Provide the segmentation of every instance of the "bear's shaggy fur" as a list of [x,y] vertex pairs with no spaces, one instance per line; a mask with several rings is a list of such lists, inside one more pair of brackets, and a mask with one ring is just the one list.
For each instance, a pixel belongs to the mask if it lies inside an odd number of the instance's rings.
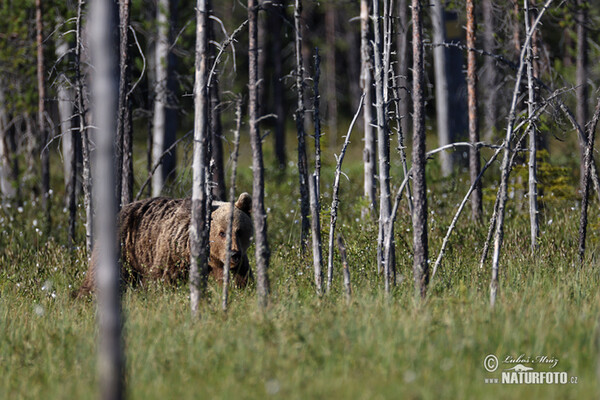
[[[133,283],[142,282],[146,279],[161,279],[167,282],[175,282],[188,276],[190,261],[189,231],[191,211],[191,199],[151,198],[131,203],[123,207],[119,215],[119,235],[121,247],[122,270],[121,275],[124,282]],[[231,266],[232,279],[237,287],[245,287],[252,275],[246,252],[253,232],[250,215],[252,198],[248,193],[242,193],[235,204],[232,229]],[[223,274],[223,267],[227,251],[226,246],[226,231],[231,205],[226,202],[213,202],[213,211],[211,216],[209,274],[222,284]],[[96,258],[99,250],[95,247],[86,277],[77,293],[77,297],[83,297],[94,291],[95,281]]]

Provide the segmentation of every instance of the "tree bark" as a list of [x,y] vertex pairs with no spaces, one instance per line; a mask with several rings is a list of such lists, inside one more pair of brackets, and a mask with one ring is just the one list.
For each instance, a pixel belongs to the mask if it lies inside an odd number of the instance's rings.
[[302,25],[301,21],[302,9],[302,0],[295,0],[295,6],[294,15],[296,39],[295,41],[296,59],[296,89],[298,94],[296,114],[295,112],[298,144],[298,166],[301,208],[301,249],[305,249],[308,233],[310,228],[309,213],[308,176],[307,160],[305,140],[304,119],[305,108],[304,97],[304,72],[302,50]]
[[373,121],[372,77],[373,73],[372,52],[370,41],[370,32],[369,25],[370,9],[369,0],[361,0],[360,6],[361,30],[361,85],[365,98],[365,104],[363,110],[364,136],[363,164],[364,166],[364,195],[369,205],[362,210],[363,217],[368,214],[374,216],[377,210],[376,199],[376,183],[375,179],[376,173],[376,144],[375,133],[373,127],[374,119]]
[[410,128],[410,112],[409,101],[410,93],[408,76],[409,72],[408,66],[409,66],[408,42],[409,30],[409,24],[407,0],[399,0],[397,7],[398,18],[397,31],[397,40],[398,74],[397,85],[400,96],[399,105],[399,112],[400,124],[403,134],[408,135]]
[[82,61],[81,57],[83,48],[82,29],[83,0],[78,1],[76,28],[75,75],[77,95],[77,108],[79,127],[78,131],[81,136],[82,162],[82,184],[84,196],[84,205],[86,216],[86,221],[85,225],[86,233],[86,250],[88,259],[91,257],[94,241],[94,228],[91,169],[91,153],[89,145],[89,139],[86,124],[87,115],[84,94],[84,80],[82,76]]
[[196,8],[197,12],[195,82],[194,91],[195,103],[193,163],[192,162],[193,174],[192,202],[190,229],[190,243],[191,261],[189,277],[190,281],[190,289],[191,311],[193,317],[199,317],[199,301],[206,296],[208,269],[209,226],[207,222],[207,217],[210,213],[210,208],[207,199],[207,175],[209,155],[208,150],[209,145],[208,116],[209,95],[207,87],[208,73],[208,32],[209,10],[207,6],[207,0],[198,0]]
[[120,197],[120,205],[122,206],[131,202],[133,194],[133,160],[132,156],[133,148],[132,114],[131,89],[131,79],[129,47],[129,32],[131,0],[119,0],[120,30],[120,80],[118,113],[117,134],[117,138],[120,149],[117,149],[117,176],[120,177],[117,181],[117,192]]
[[258,79],[258,57],[259,45],[257,36],[258,11],[259,5],[257,0],[248,0],[249,42],[249,103],[248,110],[249,118],[250,138],[252,150],[253,185],[252,213],[254,228],[257,277],[257,291],[259,308],[265,309],[268,304],[269,287],[268,272],[270,254],[267,233],[267,217],[264,206],[264,170],[262,148],[262,142],[259,129],[259,108],[258,99],[260,83]]
[[[4,85],[0,78],[0,193],[3,198],[7,199],[11,199],[15,197],[17,193],[13,185],[11,173],[11,165],[9,143],[8,139],[9,131],[9,117],[5,105],[5,98]],[[18,182],[14,182],[15,186]]]
[[427,205],[425,171],[425,126],[424,93],[424,81],[423,40],[422,5],[420,0],[412,0],[412,16],[413,26],[412,30],[413,38],[413,148],[412,152],[413,164],[413,193],[414,197],[413,212],[413,269],[415,288],[418,297],[425,298],[429,279],[428,250],[427,219]]
[[[479,133],[477,107],[477,82],[476,59],[474,51],[469,50],[467,56],[468,107],[469,125],[469,140],[473,145],[479,141]],[[478,147],[473,146],[469,150],[469,167],[471,184],[474,185],[472,196],[472,219],[476,221],[481,221],[482,215],[482,190],[480,181],[478,179],[480,168],[480,159]],[[467,10],[467,45],[468,49],[474,49],[476,46],[476,28],[474,0],[467,0],[466,6]]]
[[99,248],[97,274],[97,298],[99,331],[98,364],[101,399],[120,399],[124,397],[125,387],[124,379],[125,371],[122,331],[119,255],[116,219],[118,194],[115,190],[115,140],[118,93],[118,58],[116,51],[118,44],[114,33],[118,28],[118,16],[117,3],[109,0],[94,0],[91,5],[90,14],[90,48],[94,67],[92,80],[93,108],[95,125],[96,161],[94,165],[94,191],[96,218],[96,233]]

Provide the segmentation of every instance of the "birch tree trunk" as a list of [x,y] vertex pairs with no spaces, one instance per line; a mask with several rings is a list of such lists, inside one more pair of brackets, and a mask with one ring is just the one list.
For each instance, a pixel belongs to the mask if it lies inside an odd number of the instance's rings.
[[[446,42],[444,10],[441,0],[432,0],[431,16],[433,33],[435,46],[433,51],[434,57],[435,89],[436,106],[438,141],[440,147],[453,142],[450,130],[449,99],[448,84],[447,59],[447,52],[445,46],[438,45]],[[444,152],[440,154],[441,165],[441,169],[443,176],[449,176],[453,170],[453,154]]]
[[425,171],[425,132],[424,87],[424,71],[422,5],[420,0],[412,0],[412,17],[413,25],[412,29],[413,45],[413,148],[412,152],[413,190],[414,201],[413,206],[413,270],[416,295],[421,298],[425,297],[429,280],[428,249],[427,220],[427,205]]
[[90,48],[92,56],[93,72],[92,84],[94,121],[97,128],[95,133],[96,153],[96,161],[94,167],[94,195],[96,207],[96,233],[99,248],[97,270],[97,300],[99,329],[98,336],[98,352],[99,385],[102,399],[120,399],[124,397],[124,379],[125,371],[122,335],[121,298],[119,286],[120,272],[116,219],[118,194],[115,190],[115,140],[118,93],[118,58],[116,51],[118,44],[114,33],[118,28],[118,16],[117,3],[110,0],[94,0],[91,5],[90,14]]
[[302,24],[301,20],[302,10],[302,0],[295,0],[294,16],[296,37],[295,41],[296,59],[296,89],[298,94],[297,107],[295,115],[297,132],[298,146],[298,164],[301,207],[301,246],[304,251],[310,226],[309,217],[308,172],[305,140],[304,121],[305,106],[304,99],[304,72],[302,50]]
[[37,55],[38,104],[38,108],[37,121],[40,134],[41,144],[41,170],[42,192],[42,205],[45,217],[45,230],[49,232],[51,223],[50,206],[50,182],[48,136],[48,128],[46,122],[45,100],[46,96],[45,77],[44,45],[43,28],[43,13],[41,0],[36,0],[35,4],[36,14],[36,33]]
[[[467,54],[468,109],[469,123],[469,139],[471,144],[475,145],[479,140],[479,133],[477,109],[477,82],[476,59],[474,51],[469,50]],[[469,163],[470,179],[471,183],[474,187],[471,200],[472,204],[472,219],[476,221],[481,221],[482,215],[482,190],[480,181],[478,179],[480,168],[480,159],[478,147],[472,146],[469,150]],[[466,6],[467,16],[467,49],[475,49],[476,45],[476,28],[474,0],[467,0]]]
[[117,181],[117,192],[120,196],[120,205],[126,205],[132,201],[133,193],[133,159],[132,155],[133,149],[132,112],[131,93],[131,78],[129,48],[129,32],[131,0],[119,0],[120,32],[120,81],[119,94],[118,117],[117,134],[120,151],[118,149],[118,165],[117,172],[121,171]]
[[208,73],[208,32],[209,11],[207,7],[207,0],[198,0],[196,8],[197,12],[195,82],[194,91],[195,103],[193,163],[193,172],[192,203],[190,229],[190,244],[191,260],[189,277],[190,281],[190,289],[191,311],[193,317],[199,317],[199,302],[205,295],[208,272],[209,225],[207,223],[207,217],[210,213],[210,206],[207,201],[207,181],[209,134],[208,130],[209,96],[207,87]]
[[[528,128],[529,132],[529,144],[528,183],[529,191],[528,195],[530,219],[531,250],[533,255],[537,248],[537,241],[539,234],[538,207],[537,194],[538,196],[537,183],[537,160],[536,162],[538,141],[536,124],[534,119],[534,115],[536,107],[536,91],[537,91],[534,74],[535,53],[533,51],[533,37],[526,49],[527,55],[526,59],[527,67],[528,89],[528,113],[530,120]],[[524,0],[525,18],[526,29],[529,33],[530,27],[529,27],[532,15],[529,5],[529,0]],[[534,32],[531,36],[535,37]]]
[[409,70],[408,68],[409,64],[408,44],[409,30],[409,24],[407,0],[399,0],[397,7],[398,19],[397,28],[397,46],[398,70],[397,86],[399,89],[400,98],[399,103],[399,112],[400,124],[403,134],[408,135],[410,127],[409,96],[410,91],[408,78]]
[[[249,42],[249,103],[248,110],[249,118],[250,138],[252,150],[253,186],[252,213],[254,228],[256,265],[257,273],[257,291],[259,308],[265,309],[268,304],[269,285],[268,270],[270,254],[267,235],[267,217],[264,206],[264,170],[262,148],[262,142],[259,129],[258,113],[259,109],[258,98],[259,94],[258,87],[260,83],[258,79],[258,58],[259,44],[257,38],[257,29],[259,5],[257,0],[248,0]],[[296,4],[296,12],[298,12],[298,0]],[[306,168],[306,162],[303,167]]]
[[361,85],[365,98],[365,104],[363,110],[364,136],[363,164],[364,166],[364,195],[370,205],[362,210],[363,217],[368,214],[375,215],[377,209],[376,200],[376,183],[375,179],[376,173],[376,144],[375,133],[373,127],[374,119],[373,121],[372,76],[373,72],[372,57],[372,51],[370,41],[370,34],[369,23],[370,11],[369,0],[361,0],[360,4],[361,34]]
[[311,214],[311,228],[313,260],[314,274],[316,290],[318,296],[322,296],[322,283],[323,279],[322,266],[322,245],[320,219],[320,184],[321,152],[320,143],[321,133],[320,110],[320,94],[319,90],[320,74],[320,57],[318,51],[316,47],[315,52],[314,100],[314,104],[315,148],[315,167],[314,174],[309,177],[309,194]]

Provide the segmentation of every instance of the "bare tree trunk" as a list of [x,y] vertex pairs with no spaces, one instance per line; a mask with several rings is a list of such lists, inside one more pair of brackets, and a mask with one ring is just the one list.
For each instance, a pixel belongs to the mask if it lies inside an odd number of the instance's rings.
[[[528,127],[529,135],[529,161],[528,165],[529,179],[528,185],[529,189],[528,195],[530,219],[531,249],[533,255],[537,248],[537,240],[539,235],[538,208],[538,202],[537,198],[538,194],[537,185],[537,163],[536,159],[537,155],[538,138],[535,120],[533,120],[536,107],[536,96],[537,88],[535,83],[534,70],[535,56],[532,43],[535,39],[536,34],[532,33],[532,40],[527,48],[527,56],[526,60],[527,66],[528,88],[528,115],[531,120]],[[529,0],[525,0],[524,4],[525,12],[525,22],[528,33],[532,13],[529,6]]]
[[330,133],[329,138],[330,147],[335,147],[337,139],[338,109],[337,111],[336,54],[336,13],[337,7],[331,2],[326,6],[325,13],[325,37],[327,49],[326,56],[326,90],[327,112],[327,119]]
[[412,154],[413,164],[412,168],[413,172],[414,195],[413,214],[413,271],[416,295],[425,298],[429,279],[428,250],[427,219],[427,205],[425,171],[425,125],[423,41],[422,5],[420,0],[412,0],[413,42],[413,149]]
[[46,99],[45,76],[44,45],[43,30],[43,13],[41,0],[36,0],[35,6],[36,8],[36,22],[37,66],[38,92],[38,129],[40,130],[41,146],[41,170],[42,192],[42,205],[45,217],[45,230],[49,232],[51,220],[50,207],[50,182],[48,136],[48,128],[46,122],[45,97]]
[[118,162],[117,172],[121,178],[117,180],[117,190],[120,196],[120,205],[126,205],[132,201],[133,193],[133,171],[132,144],[133,137],[131,108],[132,108],[130,88],[131,84],[130,59],[128,47],[129,45],[129,31],[131,0],[119,0],[120,28],[120,78],[118,116],[117,134],[118,142],[121,148],[117,150]]
[[511,168],[512,153],[511,144],[514,131],[514,125],[516,118],[516,110],[525,62],[525,51],[530,44],[533,32],[536,28],[542,16],[553,0],[547,0],[545,4],[527,33],[520,55],[520,60],[508,118],[507,131],[504,143],[505,147],[501,169],[501,178],[498,193],[498,204],[495,233],[494,236],[494,250],[492,260],[492,277],[490,285],[490,302],[492,309],[495,305],[497,296],[499,281],[499,258],[503,240],[504,228],[504,213],[507,196],[507,192],[508,180]]
[[[453,142],[452,134],[450,130],[449,100],[447,62],[447,51],[445,47],[440,44],[446,42],[444,10],[441,0],[433,0],[432,4],[431,13],[434,41],[438,45],[434,47],[434,59],[436,108],[438,140],[440,147]],[[449,176],[453,170],[453,154],[445,152],[440,155],[441,163],[441,169],[443,176]]]
[[228,220],[226,235],[226,247],[227,251],[225,261],[223,265],[223,282],[222,305],[222,310],[226,313],[228,306],[228,294],[229,286],[232,238],[232,232],[234,213],[234,205],[236,200],[235,195],[235,191],[237,167],[241,126],[242,110],[242,102],[241,97],[236,100],[236,128],[234,132],[234,138],[233,143],[234,147],[231,156],[232,168],[230,184],[230,193],[229,200],[231,204]]
[[376,141],[373,127],[372,86],[372,76],[373,72],[372,55],[370,40],[369,24],[370,10],[369,0],[362,0],[360,5],[361,31],[361,85],[365,98],[365,104],[363,110],[364,136],[363,164],[364,166],[364,195],[368,202],[369,206],[364,208],[362,212],[363,217],[368,214],[374,216],[377,210],[376,199],[376,183],[375,179],[376,173]]
[[79,134],[81,135],[82,153],[82,184],[84,196],[84,205],[86,216],[86,222],[85,226],[86,232],[86,246],[87,258],[91,257],[94,241],[93,233],[94,227],[92,189],[91,162],[91,156],[88,133],[86,125],[86,113],[84,95],[84,81],[82,75],[82,62],[81,57],[83,48],[82,33],[82,17],[84,0],[79,0],[78,4],[76,26],[75,75],[77,95],[77,107],[79,126]]
[[[268,272],[270,254],[267,233],[267,217],[264,206],[264,172],[262,148],[262,141],[260,137],[258,115],[259,108],[258,99],[259,90],[258,71],[258,58],[259,44],[257,40],[257,24],[259,4],[257,0],[248,0],[249,40],[249,103],[248,110],[249,118],[250,138],[252,150],[253,186],[252,213],[254,227],[255,247],[257,275],[257,284],[258,304],[263,310],[268,304],[269,285]],[[306,162],[303,166],[306,170]],[[298,10],[298,0],[296,6]]]
[[282,0],[275,0],[269,10],[269,25],[272,31],[271,39],[272,43],[273,81],[273,94],[275,109],[275,113],[277,116],[274,139],[275,141],[275,153],[280,170],[286,169],[287,163],[287,159],[285,145],[285,102],[283,79],[282,40],[282,27],[285,16],[285,11]]
[[310,228],[310,224],[308,216],[309,210],[308,177],[307,159],[305,142],[304,119],[305,108],[304,97],[304,72],[302,52],[302,24],[301,20],[302,10],[302,0],[295,0],[295,6],[294,15],[296,39],[295,41],[296,57],[296,89],[298,92],[298,98],[295,118],[296,122],[298,145],[298,163],[301,209],[301,246],[304,251],[308,234]]
[[322,266],[322,245],[320,221],[320,180],[321,158],[320,139],[321,135],[320,114],[320,96],[319,92],[320,70],[320,56],[316,47],[315,52],[314,100],[315,150],[315,170],[313,175],[309,177],[309,189],[311,216],[311,222],[313,254],[313,261],[316,290],[318,296],[322,296],[322,283],[323,279]]
[[196,8],[197,12],[196,45],[195,88],[194,86],[195,104],[194,135],[192,204],[190,230],[190,250],[191,254],[190,277],[190,288],[191,310],[193,318],[199,316],[199,302],[205,295],[207,283],[208,269],[209,224],[207,224],[207,218],[210,213],[210,206],[207,200],[207,189],[208,179],[207,174],[209,157],[208,150],[209,145],[208,116],[209,95],[207,87],[208,73],[208,32],[209,10],[207,6],[207,0],[198,0]]
[[408,45],[409,27],[407,0],[399,0],[397,5],[398,21],[396,28],[398,31],[396,43],[397,43],[398,72],[397,85],[400,96],[399,105],[399,112],[400,124],[403,134],[408,135],[410,128],[409,95],[410,91],[408,77],[409,71],[408,67],[409,63]]
[[[394,259],[386,259],[383,249],[383,245],[385,241],[385,227],[387,226],[391,211],[390,175],[389,146],[389,140],[390,132],[387,117],[388,104],[384,92],[387,85],[388,72],[384,60],[388,55],[384,54],[383,58],[380,50],[385,41],[387,37],[382,38],[380,33],[379,18],[379,0],[373,0],[372,6],[373,10],[374,42],[375,90],[376,96],[377,136],[379,171],[380,199],[379,228],[377,246],[378,270],[384,269],[389,273],[391,267],[395,265]],[[389,274],[384,276],[385,281],[389,279]],[[384,15],[384,19],[389,16]],[[387,46],[383,46],[388,51]]]
[[[467,75],[468,87],[468,104],[469,126],[469,139],[472,144],[479,142],[479,133],[477,109],[477,84],[476,59],[474,51],[468,51]],[[477,179],[480,171],[480,164],[479,149],[474,146],[469,149],[469,167],[471,184],[474,185],[472,197],[472,218],[476,221],[480,221],[482,217],[482,190],[480,181]],[[467,10],[467,48],[474,49],[476,45],[476,29],[474,0],[467,0],[466,6]]]
[[[497,123],[498,119],[498,109],[497,94],[498,90],[497,83],[497,74],[495,64],[495,60],[491,57],[485,57],[482,76],[481,80],[483,91],[485,130],[484,137],[487,142],[491,141],[495,131],[498,127]],[[481,5],[483,16],[482,26],[483,28],[483,50],[489,53],[495,53],[496,49],[494,35],[496,24],[493,13],[493,0],[482,0]]]
[[599,95],[593,118],[588,127],[588,138],[585,150],[584,160],[585,164],[584,169],[584,176],[581,211],[579,233],[579,254],[580,262],[583,263],[585,254],[585,248],[588,213],[588,204],[590,181],[591,164],[593,163],[593,152],[594,148],[595,132],[600,116],[600,97]]
[[[212,79],[209,84],[210,120],[211,153],[215,165],[213,173],[213,180],[212,191],[214,199],[225,201],[226,197],[225,172],[223,154],[223,139],[221,119],[221,109],[218,80]],[[208,31],[209,43],[214,40],[214,21],[209,20],[208,25]],[[208,49],[211,66],[214,62],[215,58],[214,47],[209,44]],[[208,6],[212,14],[212,1],[208,0]]]
[[[588,9],[586,0],[577,0],[577,11],[576,15],[577,31],[577,46],[576,69],[576,102],[577,100],[576,111],[577,121],[581,127],[585,129],[585,125],[588,121],[589,116],[588,107],[588,59],[587,28],[586,30]],[[584,186],[585,164],[584,159],[586,146],[580,142],[581,159],[580,180],[580,189],[582,192],[585,190]]]
[[118,44],[114,33],[118,28],[118,16],[117,3],[109,0],[94,0],[91,5],[90,14],[90,47],[94,66],[92,84],[94,121],[97,128],[95,136],[96,150],[96,161],[94,167],[94,195],[96,207],[96,233],[99,248],[97,274],[97,298],[99,331],[98,364],[101,399],[120,399],[124,397],[124,386],[125,366],[122,335],[122,329],[119,256],[116,220],[118,194],[115,190],[115,165],[114,161],[116,121],[118,96],[118,58],[116,51]]
[[[157,15],[158,35],[156,45],[156,93],[154,101],[153,138],[152,152],[153,164],[161,157],[163,153],[175,141],[175,127],[174,112],[170,97],[172,96],[171,89],[172,84],[171,77],[173,66],[173,61],[170,53],[170,32],[173,19],[172,13],[174,0],[158,0],[157,9]],[[174,167],[174,154],[164,158],[161,166],[153,176],[152,189],[153,196],[159,196],[168,177]]]
[[348,129],[340,155],[335,157],[337,160],[333,187],[332,190],[332,201],[330,215],[330,224],[328,248],[328,260],[327,283],[327,293],[330,293],[333,279],[333,266],[334,244],[335,232],[337,220],[337,214],[339,203],[339,188],[342,164],[350,139],[350,135],[363,106],[365,95],[361,96],[358,108],[352,121]]

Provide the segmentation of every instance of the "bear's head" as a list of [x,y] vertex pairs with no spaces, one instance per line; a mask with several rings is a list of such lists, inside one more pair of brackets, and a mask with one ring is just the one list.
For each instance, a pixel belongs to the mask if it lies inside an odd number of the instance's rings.
[[[230,268],[234,271],[246,258],[246,254],[253,232],[253,224],[250,216],[252,204],[252,197],[247,193],[243,193],[239,197],[234,206],[232,230],[231,259]],[[219,260],[221,264],[225,263],[227,253],[226,236],[228,221],[231,209],[231,203],[225,202],[213,202],[213,208],[210,235],[210,258]]]

